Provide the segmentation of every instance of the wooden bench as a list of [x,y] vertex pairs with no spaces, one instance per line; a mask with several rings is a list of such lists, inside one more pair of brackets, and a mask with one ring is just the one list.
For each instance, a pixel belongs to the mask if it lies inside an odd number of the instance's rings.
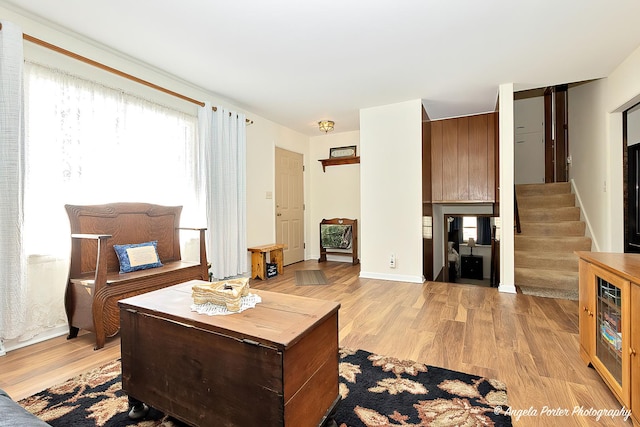
[[272,263],[276,263],[278,274],[283,274],[283,251],[286,247],[286,245],[277,243],[247,248],[251,252],[252,268],[251,278],[259,278],[263,280],[267,279],[266,270],[266,254],[269,253],[270,261]]
[[[103,348],[107,337],[115,336],[119,330],[120,320],[117,302],[121,299],[195,279],[209,280],[204,234],[205,228],[179,228],[182,206],[165,206],[143,203],[114,203],[101,205],[64,205],[69,218],[72,239],[70,271],[65,296],[65,308],[69,325],[69,339],[76,337],[80,329],[94,331],[96,336],[96,349]],[[113,246],[141,243],[157,240],[158,257],[163,266],[121,274],[119,261]],[[199,239],[199,262],[189,262],[181,260],[180,245],[180,230],[192,230]]]

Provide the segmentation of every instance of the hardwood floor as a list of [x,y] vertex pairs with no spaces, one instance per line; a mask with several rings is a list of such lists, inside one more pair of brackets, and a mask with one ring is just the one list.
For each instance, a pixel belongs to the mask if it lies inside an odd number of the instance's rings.
[[[570,415],[576,406],[596,410],[616,410],[622,408],[595,371],[583,364],[578,352],[578,303],[572,301],[499,293],[496,289],[469,285],[428,282],[421,284],[358,278],[360,268],[347,263],[306,261],[285,267],[284,274],[265,281],[251,280],[253,288],[337,301],[341,303],[339,314],[339,338],[341,346],[414,360],[427,364],[501,380],[507,384],[509,402],[513,409],[536,411],[539,416],[512,417],[515,426],[632,426],[621,418]],[[62,337],[14,351],[0,358],[0,387],[18,400],[120,356],[118,338],[108,339],[104,350],[93,351],[93,334],[85,334],[70,342]],[[329,285],[296,286],[294,270],[324,270]],[[551,416],[542,411],[569,410],[569,416]]]

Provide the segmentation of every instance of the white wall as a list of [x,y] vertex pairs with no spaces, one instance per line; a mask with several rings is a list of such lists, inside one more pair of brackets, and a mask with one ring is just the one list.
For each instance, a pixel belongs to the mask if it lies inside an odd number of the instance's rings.
[[[308,137],[267,120],[254,121],[247,129],[247,247],[275,243],[275,190],[275,146],[294,152],[302,154],[305,169],[308,169],[309,162]],[[303,174],[304,184],[304,200],[307,205],[311,193],[310,184],[307,174]],[[309,214],[307,210],[304,217],[305,225],[305,235],[308,235]],[[271,193],[271,198],[267,198],[267,193]]]
[[609,240],[602,250],[620,252],[624,252],[624,224],[623,183],[622,157],[623,153],[622,112],[640,101],[640,46],[619,66],[607,77],[607,100],[605,121],[607,126],[609,154],[608,159],[609,176],[608,183],[608,198],[605,206],[609,208]]
[[607,203],[606,183],[609,179],[607,161],[609,151],[606,143],[607,135],[605,106],[607,83],[605,79],[582,84],[569,88],[568,96],[569,150],[572,160],[569,172],[570,178],[573,182],[574,190],[578,196],[583,216],[591,235],[596,250],[604,248],[600,244],[608,241],[609,226],[609,209],[603,208]]
[[638,48],[605,79],[583,84],[570,89],[569,98],[569,126],[570,150],[573,161],[571,176],[582,203],[584,213],[591,228],[596,250],[608,252],[624,252],[624,218],[622,157],[623,151],[622,112],[640,101],[640,48]]
[[[502,224],[514,224],[514,198],[513,193],[514,181],[514,86],[511,82],[499,85],[499,157],[500,161],[499,182],[500,217]],[[501,227],[500,246],[500,278],[499,291],[512,293],[516,293],[515,282],[514,251],[514,236],[513,227]]]
[[[355,164],[328,166],[323,173],[322,165],[318,160],[327,159],[331,148],[356,145],[356,154],[360,156],[360,131],[332,133],[324,134],[310,138],[309,146],[310,158],[307,170],[310,177],[312,193],[307,210],[310,214],[309,232],[306,242],[307,252],[310,259],[318,259],[320,254],[319,225],[321,220],[339,217],[359,220],[357,225],[361,226],[360,209],[360,164]],[[328,255],[327,259],[337,261],[352,262],[351,256]],[[362,241],[358,240],[358,253],[360,257],[361,245]],[[359,228],[359,237],[363,234]]]
[[[361,277],[414,282],[423,282],[422,264],[422,104],[420,99],[360,110],[361,194]],[[396,269],[389,268],[389,260],[392,253],[396,255]]]

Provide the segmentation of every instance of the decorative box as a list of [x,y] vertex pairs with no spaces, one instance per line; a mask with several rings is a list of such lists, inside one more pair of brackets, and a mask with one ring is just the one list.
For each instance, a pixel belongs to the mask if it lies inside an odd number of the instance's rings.
[[241,302],[241,298],[247,295],[249,290],[249,278],[239,278],[216,282],[197,284],[192,287],[192,296],[195,304],[204,304],[208,302],[218,305],[223,305],[230,311],[236,312],[240,310]]
[[267,278],[270,278],[276,276],[278,273],[278,267],[277,263],[266,263],[266,274]]

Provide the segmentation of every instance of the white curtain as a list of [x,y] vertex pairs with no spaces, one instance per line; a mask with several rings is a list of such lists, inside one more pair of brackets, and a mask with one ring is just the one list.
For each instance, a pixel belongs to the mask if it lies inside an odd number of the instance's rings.
[[194,227],[203,224],[204,218],[196,224],[192,178],[193,157],[197,139],[197,116],[189,115],[104,85],[58,70],[27,62],[26,73],[27,176],[25,204],[26,241],[28,254],[69,255],[68,219],[63,208],[64,204],[93,204],[117,202],[144,202],[183,206],[182,224]]
[[199,111],[200,132],[199,137],[203,153],[204,189],[207,217],[207,251],[213,277],[219,279],[237,276],[247,272],[246,217],[246,140],[245,115],[230,111],[220,106],[214,112],[208,102]]
[[[46,335],[49,330],[66,325],[64,298],[70,250],[69,222],[63,204],[85,204],[133,201],[183,206],[182,225],[192,227],[205,226],[205,215],[198,212],[195,202],[193,179],[198,146],[196,114],[188,114],[59,70],[26,61],[24,68],[25,105],[24,252],[27,256],[26,267],[23,258],[17,259],[20,252],[18,229],[22,194],[19,178],[22,145],[17,142],[19,131],[5,126],[5,121],[14,126],[19,122],[16,117],[2,121],[2,152],[0,157],[2,181],[0,235],[2,246],[0,257],[2,324],[1,336],[16,338],[6,348],[18,347],[20,342]],[[5,78],[6,61],[2,57],[3,110],[1,116],[6,116],[4,86],[15,78]],[[22,64],[16,75],[23,76]],[[12,330],[5,324],[9,318]],[[22,33],[18,43],[22,46]]]
[[23,45],[21,28],[9,22],[0,21],[1,26],[0,33],[0,339],[4,340],[18,337],[25,329],[27,310],[26,263],[23,241],[24,140],[23,99]]

